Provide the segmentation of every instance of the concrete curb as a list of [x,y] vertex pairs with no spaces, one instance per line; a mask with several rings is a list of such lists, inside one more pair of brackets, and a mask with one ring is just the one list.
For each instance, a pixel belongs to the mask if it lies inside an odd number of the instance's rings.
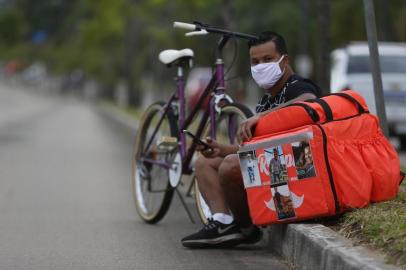
[[298,269],[309,270],[319,270],[323,269],[330,270],[358,270],[362,269],[375,270],[394,270],[399,268],[391,265],[385,264],[383,255],[374,252],[360,246],[356,246],[349,240],[339,235],[331,229],[319,224],[293,224],[279,225],[269,226],[269,246],[273,251],[282,256],[291,263]]
[[[383,255],[370,251],[363,247],[354,245],[351,241],[339,235],[332,230],[320,224],[293,224],[279,225],[271,225],[266,231],[267,239],[267,246],[274,252],[282,256],[297,269],[310,270],[399,270],[401,268],[385,264]],[[103,104],[97,106],[100,112],[107,118],[126,129],[135,135],[138,125],[138,121],[134,118],[126,114],[119,109]]]

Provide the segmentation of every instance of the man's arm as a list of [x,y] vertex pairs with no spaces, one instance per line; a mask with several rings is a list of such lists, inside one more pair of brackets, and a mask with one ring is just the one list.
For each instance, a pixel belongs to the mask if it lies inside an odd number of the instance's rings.
[[287,106],[294,103],[295,102],[299,101],[303,101],[311,99],[315,99],[317,97],[313,94],[311,93],[304,93],[293,99],[289,101],[279,105],[278,107],[274,108],[264,112],[259,113],[256,115],[261,117],[264,116],[269,113],[279,109]]
[[316,98],[315,94],[309,93],[303,93],[297,97],[285,103],[281,104],[277,107],[264,112],[258,114],[242,122],[239,128],[238,134],[237,134],[241,141],[245,141],[251,139],[252,137],[252,129],[257,123],[260,118],[271,112],[275,111],[279,109],[287,106],[295,102],[299,101],[303,101]]
[[238,145],[224,144],[219,143],[215,140],[209,137],[207,137],[205,141],[211,148],[206,149],[202,146],[197,145],[196,150],[200,151],[206,158],[225,157],[228,155],[237,153],[239,147]]

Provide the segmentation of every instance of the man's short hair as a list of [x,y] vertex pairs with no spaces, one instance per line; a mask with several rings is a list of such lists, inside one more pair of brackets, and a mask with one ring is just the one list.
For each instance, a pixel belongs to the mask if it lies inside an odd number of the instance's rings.
[[251,39],[248,43],[249,48],[266,43],[270,41],[274,42],[276,50],[282,55],[288,53],[285,41],[283,37],[277,33],[272,31],[264,31],[259,34],[257,39]]

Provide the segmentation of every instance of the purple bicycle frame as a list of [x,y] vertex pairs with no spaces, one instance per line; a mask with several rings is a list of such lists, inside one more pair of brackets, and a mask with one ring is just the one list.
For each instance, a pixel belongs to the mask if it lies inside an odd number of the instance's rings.
[[[179,114],[179,121],[178,125],[180,128],[179,132],[180,144],[180,151],[182,159],[182,164],[183,172],[187,174],[193,173],[190,163],[194,153],[196,145],[192,144],[187,150],[186,139],[186,135],[181,131],[188,128],[195,116],[201,108],[206,97],[212,92],[216,95],[221,95],[225,93],[224,70],[224,64],[222,58],[217,58],[215,66],[215,71],[208,85],[199,98],[196,105],[185,120],[185,111],[184,110],[186,102],[185,101],[183,77],[179,78],[177,86],[178,90],[179,106],[180,107]],[[195,135],[200,138],[204,131],[207,121],[209,120],[210,127],[209,133],[211,138],[216,139],[216,126],[215,122],[216,114],[215,105],[215,100],[212,95],[210,99],[209,106],[205,111],[200,121]]]
[[[188,128],[194,118],[201,108],[207,96],[212,92],[216,95],[221,95],[225,93],[224,68],[224,64],[222,58],[217,58],[215,66],[215,70],[209,83],[197,101],[196,105],[186,118],[185,106],[186,108],[185,85],[182,66],[178,66],[178,72],[176,78],[175,77],[177,90],[171,97],[164,107],[159,121],[144,151],[146,151],[150,147],[155,136],[166,114],[172,109],[172,105],[175,101],[179,101],[178,124],[179,129],[177,134],[179,139],[179,147],[182,160],[182,170],[184,174],[191,174],[193,171],[190,165],[191,160],[195,151],[196,146],[194,143],[187,149],[186,136],[182,131]],[[215,119],[216,115],[215,104],[215,100],[211,96],[209,109],[206,109],[201,119],[196,132],[196,137],[201,137],[207,122],[210,118],[210,136],[216,140],[216,128]],[[150,159],[146,157],[141,157],[141,162],[152,163],[167,169],[171,168],[172,164],[168,162]]]
[[[206,109],[199,123],[199,125],[195,135],[200,138],[204,130],[208,120],[210,124],[210,136],[214,139],[216,139],[216,125],[215,121],[216,113],[216,101],[214,97],[224,95],[225,91],[224,68],[224,63],[222,57],[222,50],[230,37],[229,35],[223,35],[218,44],[216,54],[215,70],[209,83],[199,98],[196,105],[186,118],[185,109],[186,105],[185,92],[185,87],[182,64],[178,65],[178,70],[176,80],[176,84],[177,90],[163,108],[163,111],[160,119],[144,151],[149,148],[162,122],[164,117],[173,108],[172,103],[179,100],[178,131],[177,137],[180,141],[179,144],[182,161],[182,172],[185,174],[191,174],[193,171],[190,165],[196,146],[193,142],[188,149],[186,142],[186,136],[182,131],[188,128],[196,115],[202,107],[203,103],[207,96],[214,92],[214,94],[210,99],[209,108]],[[141,157],[141,161],[155,164],[168,169],[172,166],[172,162],[158,161],[149,159],[145,157]],[[235,123],[231,120],[228,127],[231,130],[235,130]],[[234,137],[233,139],[229,133],[231,143],[233,143]],[[234,33],[236,35],[241,35],[240,33]]]

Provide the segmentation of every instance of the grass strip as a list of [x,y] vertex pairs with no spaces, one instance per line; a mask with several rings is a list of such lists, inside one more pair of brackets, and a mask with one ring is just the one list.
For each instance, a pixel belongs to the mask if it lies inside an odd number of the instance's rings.
[[377,249],[387,255],[387,262],[393,264],[401,266],[406,266],[406,179],[400,187],[398,195],[395,199],[389,201],[372,204],[368,208],[357,209],[351,212],[346,213],[339,219],[338,223],[331,227],[337,231],[342,235],[358,243],[365,244],[373,249]]

